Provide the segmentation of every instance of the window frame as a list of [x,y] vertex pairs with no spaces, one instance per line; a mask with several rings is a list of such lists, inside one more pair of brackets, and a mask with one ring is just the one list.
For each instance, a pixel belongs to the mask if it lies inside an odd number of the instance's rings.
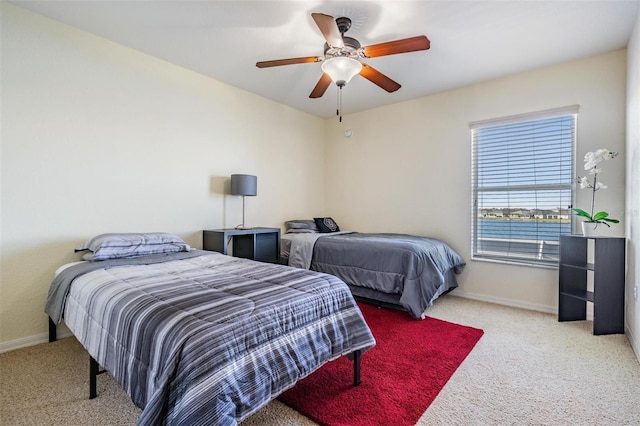
[[[521,252],[519,256],[510,252],[482,253],[478,237],[480,230],[479,226],[480,212],[483,206],[478,206],[481,193],[488,190],[509,192],[513,193],[517,191],[533,191],[536,195],[536,200],[539,191],[549,190],[564,191],[569,190],[568,206],[569,232],[564,232],[559,224],[558,236],[567,233],[571,233],[574,228],[574,216],[571,209],[574,204],[575,194],[574,174],[576,158],[578,113],[580,105],[571,105],[571,106],[492,119],[472,122],[469,124],[471,141],[471,243],[471,260],[493,262],[526,266],[549,268],[558,268],[558,258],[544,258],[544,239],[537,242],[543,242],[537,257],[531,255],[525,256],[525,251]],[[559,119],[566,116],[572,116],[570,168],[571,180],[558,182],[551,184],[537,184],[533,182],[529,184],[497,185],[481,188],[478,183],[479,179],[480,161],[478,150],[478,130],[491,127],[508,126],[555,118]],[[561,180],[567,171],[565,165],[557,175]],[[514,235],[509,233],[506,238],[510,245]],[[560,193],[558,200],[564,199]],[[564,207],[560,205],[561,213]],[[494,170],[499,170],[498,165]],[[561,137],[561,131],[557,135]],[[536,222],[536,230],[539,224]]]

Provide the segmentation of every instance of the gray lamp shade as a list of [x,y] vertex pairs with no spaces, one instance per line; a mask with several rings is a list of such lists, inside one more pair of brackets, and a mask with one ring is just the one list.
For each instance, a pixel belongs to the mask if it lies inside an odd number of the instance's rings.
[[252,175],[238,174],[231,174],[231,195],[252,196],[257,196],[257,176]]

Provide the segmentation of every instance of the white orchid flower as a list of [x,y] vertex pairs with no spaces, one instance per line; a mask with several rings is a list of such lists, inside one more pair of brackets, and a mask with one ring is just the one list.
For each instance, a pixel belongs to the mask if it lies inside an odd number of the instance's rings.
[[583,177],[579,179],[580,188],[583,189],[588,188],[590,185],[590,183],[587,177]]
[[599,150],[595,151],[595,156],[603,159],[609,156],[610,155],[610,151],[607,149],[601,148],[603,149],[597,149]]
[[601,168],[593,167],[589,172],[589,174],[594,175],[601,172],[602,170]]
[[590,170],[596,167],[597,165],[597,161],[592,161],[594,160],[587,162],[585,162],[584,169],[586,170]]
[[607,189],[608,187],[608,186],[601,182],[597,182],[596,185],[595,190],[602,189]]

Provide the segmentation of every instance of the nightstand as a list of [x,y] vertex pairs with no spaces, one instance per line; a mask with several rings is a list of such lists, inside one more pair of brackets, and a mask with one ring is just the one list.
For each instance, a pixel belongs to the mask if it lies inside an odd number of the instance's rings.
[[[233,228],[229,229],[203,230],[203,250],[216,251],[225,254],[230,254],[236,257],[245,258],[263,262],[278,263],[280,258],[280,228],[271,228],[258,227],[247,229],[237,229]],[[229,242],[232,242],[232,253],[228,253]]]

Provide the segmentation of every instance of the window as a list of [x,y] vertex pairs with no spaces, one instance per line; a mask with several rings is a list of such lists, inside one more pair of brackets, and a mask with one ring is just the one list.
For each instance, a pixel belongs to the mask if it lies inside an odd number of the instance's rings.
[[472,153],[472,259],[500,261],[541,266],[557,266],[559,255],[559,235],[571,233],[573,164],[578,106],[574,106],[555,110],[471,123]]

